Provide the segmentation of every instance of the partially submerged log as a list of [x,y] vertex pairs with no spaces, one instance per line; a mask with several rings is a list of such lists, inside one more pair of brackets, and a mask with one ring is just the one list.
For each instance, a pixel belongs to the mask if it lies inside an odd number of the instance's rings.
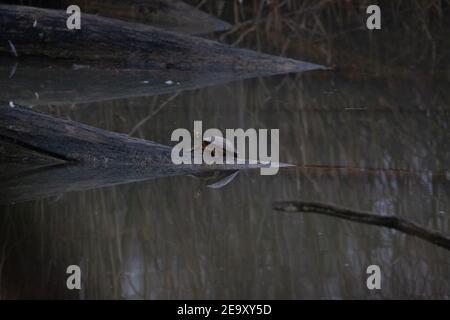
[[376,214],[364,211],[358,211],[330,204],[301,201],[280,201],[273,204],[273,208],[278,211],[287,212],[294,212],[313,213],[330,216],[361,223],[380,226],[397,230],[406,234],[414,236],[441,247],[450,250],[450,237],[433,230],[429,230],[413,222],[394,215],[384,215]]
[[81,30],[68,30],[66,26],[67,14],[63,11],[43,9],[31,7],[0,5],[1,18],[0,25],[0,54],[15,56],[43,56],[52,58],[73,59],[85,64],[95,63],[103,67],[142,70],[169,70],[223,72],[227,71],[248,72],[259,76],[302,71],[323,68],[317,65],[236,48],[205,39],[169,32],[141,24],[135,24],[87,14],[83,14]]
[[195,8],[181,1],[175,0],[79,0],[75,1],[71,0],[4,0],[3,3],[64,10],[69,6],[73,4],[78,5],[83,13],[93,14],[133,22],[145,24],[171,31],[190,34],[202,34],[217,31],[221,31],[231,28],[230,24]]
[[90,163],[100,166],[111,164],[131,164],[144,167],[156,163],[160,164],[163,158],[170,160],[170,147],[161,145],[150,141],[132,138],[126,135],[108,132],[68,120],[56,118],[46,114],[15,106],[9,106],[1,105],[0,110],[0,138],[9,142],[31,150],[60,161]]
[[[254,164],[192,165],[188,164],[174,165],[171,159],[171,147],[146,140],[134,138],[127,135],[99,129],[72,121],[58,118],[26,108],[0,104],[0,169],[4,170],[0,174],[0,203],[29,200],[75,190],[81,190],[160,177],[187,175],[197,176],[212,185],[241,169],[259,168],[266,165]],[[12,162],[16,168],[8,166]]]
[[[153,165],[174,167],[171,157],[171,147],[147,140],[135,138],[128,135],[100,129],[70,120],[60,118],[15,105],[8,106],[3,102],[0,106],[0,139],[55,159],[61,161],[72,163],[80,163],[94,165],[98,167],[106,167],[114,165],[128,165],[145,169]],[[246,167],[258,168],[260,165],[222,165],[177,165],[176,167],[193,173],[205,171],[223,169],[234,170]]]

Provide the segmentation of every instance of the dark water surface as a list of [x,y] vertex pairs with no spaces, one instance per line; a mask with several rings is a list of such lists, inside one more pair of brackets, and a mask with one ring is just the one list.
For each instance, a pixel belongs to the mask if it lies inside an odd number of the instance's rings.
[[[223,189],[206,189],[197,178],[190,177],[169,177],[77,192],[68,192],[49,198],[0,206],[0,297],[8,298],[243,299],[362,298],[450,298],[450,252],[419,239],[385,228],[365,225],[313,214],[282,213],[272,210],[272,202],[278,200],[304,200],[331,203],[381,214],[394,214],[450,236],[450,83],[447,78],[418,72],[381,74],[332,70],[240,81],[177,93],[65,106],[35,106],[40,110],[105,129],[134,135],[168,145],[172,131],[177,128],[192,128],[194,120],[203,120],[203,128],[280,128],[280,161],[298,165],[282,169],[276,176],[260,176],[258,170],[243,171]],[[66,267],[72,264],[80,265],[82,272],[82,290],[75,292],[66,289]],[[368,290],[366,286],[366,267],[379,264],[382,272],[382,290]],[[136,127],[147,116],[147,121]]]
[[[428,91],[425,84],[418,88],[434,99],[434,105],[422,105],[405,92],[380,88],[375,97],[358,89],[350,95],[345,89],[352,85],[343,79],[312,75],[276,77],[266,80],[249,80],[180,94],[138,130],[136,135],[169,144],[171,131],[179,127],[191,128],[194,120],[203,119],[205,127],[280,128],[280,161],[311,167],[282,169],[277,176],[260,176],[258,171],[243,172],[230,185],[218,190],[203,188],[198,180],[188,177],[172,177],[82,192],[65,193],[53,198],[3,207],[1,219],[1,292],[6,297],[74,297],[65,288],[65,267],[70,264],[79,264],[84,274],[80,297],[97,298],[363,298],[371,297],[434,298],[449,297],[450,252],[398,232],[319,216],[276,212],[271,209],[271,201],[298,199],[328,202],[384,214],[395,214],[448,234],[449,224],[448,121],[446,112],[441,110],[450,87]],[[72,119],[116,131],[126,132],[168,97],[164,96],[85,105],[73,108],[51,108],[52,114],[67,114]],[[365,284],[367,265],[379,264],[383,272],[382,290],[370,293]],[[365,79],[367,85],[380,83],[380,79]],[[391,110],[392,106],[405,108],[401,111]],[[386,101],[386,107],[376,103],[381,100]],[[359,170],[346,168],[372,168]]]

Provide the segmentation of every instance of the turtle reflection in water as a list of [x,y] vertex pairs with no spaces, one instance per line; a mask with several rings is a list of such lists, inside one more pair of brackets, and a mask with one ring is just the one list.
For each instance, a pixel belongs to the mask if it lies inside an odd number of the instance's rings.
[[[238,174],[240,170],[234,170],[232,171],[216,171],[204,174],[196,175],[196,177],[202,179],[202,186],[205,185],[210,188],[217,189],[221,188],[225,186],[231,182]],[[235,149],[233,144],[229,140],[219,136],[212,136],[210,137],[206,137],[202,140],[201,149],[203,153],[207,147],[211,147],[211,156],[214,157],[216,149],[221,149],[224,159],[228,153],[232,155],[234,159],[238,159],[238,155]],[[191,149],[191,150],[195,150],[201,147],[198,146]],[[200,188],[197,192],[197,196],[201,194]],[[196,134],[197,138],[199,135],[197,132]]]

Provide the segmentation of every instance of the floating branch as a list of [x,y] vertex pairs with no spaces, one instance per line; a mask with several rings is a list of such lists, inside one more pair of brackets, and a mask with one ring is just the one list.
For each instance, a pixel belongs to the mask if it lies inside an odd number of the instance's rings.
[[0,25],[0,54],[11,55],[8,40],[14,45],[19,56],[44,56],[52,58],[75,59],[86,65],[88,61],[112,68],[124,68],[138,70],[168,70],[173,69],[185,71],[220,71],[251,72],[255,75],[268,75],[317,69],[322,67],[317,65],[260,53],[254,51],[236,48],[205,39],[169,32],[142,24],[130,23],[119,20],[84,14],[81,30],[68,30],[66,26],[67,13],[62,11],[20,6],[0,5],[1,18]]
[[287,212],[294,212],[315,213],[330,216],[361,223],[380,226],[397,230],[406,234],[414,236],[446,249],[450,251],[450,237],[444,235],[436,231],[426,229],[419,225],[413,222],[396,216],[388,215],[384,216],[364,211],[358,211],[334,205],[314,202],[298,201],[279,201],[273,203],[273,208],[278,211]]
[[217,18],[195,8],[181,1],[175,0],[81,0],[75,1],[71,0],[7,0],[3,3],[64,10],[70,5],[75,4],[79,6],[83,13],[96,14],[101,16],[119,19],[131,22],[141,23],[171,31],[190,34],[202,34],[217,31],[221,31],[229,29],[231,25]]

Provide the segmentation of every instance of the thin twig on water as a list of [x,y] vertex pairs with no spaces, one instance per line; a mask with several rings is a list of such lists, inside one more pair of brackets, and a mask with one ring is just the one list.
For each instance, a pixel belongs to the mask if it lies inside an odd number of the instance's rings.
[[339,218],[356,222],[380,226],[397,230],[406,234],[414,236],[441,247],[450,250],[450,237],[433,230],[426,229],[414,222],[392,215],[381,215],[365,211],[359,211],[348,208],[337,206],[333,204],[301,201],[278,201],[273,203],[273,209],[278,211],[287,212],[294,212],[313,213],[336,217]]

